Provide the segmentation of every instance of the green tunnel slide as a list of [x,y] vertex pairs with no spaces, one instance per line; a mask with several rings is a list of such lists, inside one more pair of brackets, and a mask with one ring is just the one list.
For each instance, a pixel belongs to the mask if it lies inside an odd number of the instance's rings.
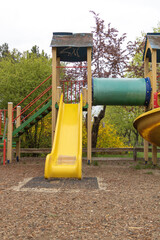
[[135,106],[146,106],[149,104],[151,95],[151,86],[150,79],[148,78],[94,78],[92,79],[93,89],[92,99],[93,101],[93,106],[100,105],[116,105]]

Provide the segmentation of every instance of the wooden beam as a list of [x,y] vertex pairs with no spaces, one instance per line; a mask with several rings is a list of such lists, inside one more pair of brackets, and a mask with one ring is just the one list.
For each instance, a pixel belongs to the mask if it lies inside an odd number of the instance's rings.
[[8,126],[7,141],[7,162],[11,163],[12,161],[12,133],[13,129],[12,122],[12,116],[13,104],[12,102],[8,102]]
[[[56,85],[57,91],[56,102],[59,103],[60,99],[59,92],[60,94],[59,86],[60,88],[60,68],[57,68],[56,71]],[[60,57],[58,57],[56,61],[57,61],[56,66],[59,67],[60,67]],[[56,107],[56,119],[57,121],[58,114],[58,110]]]
[[91,162],[92,143],[92,131],[91,133],[92,129],[91,130],[92,126],[92,122],[91,124],[92,116],[92,81],[91,64],[91,57],[92,49],[93,48],[89,47],[87,49],[87,67],[88,65],[87,72],[87,76],[88,92],[88,112],[87,119],[88,117],[87,122],[88,127],[87,140],[87,161],[89,165]]
[[56,101],[59,106],[61,95],[61,91],[62,91],[60,86],[57,86],[57,95],[56,93],[57,97]]
[[83,108],[85,106],[88,100],[87,97],[87,92],[86,87],[84,87],[82,88],[83,102]]
[[153,165],[156,165],[157,163],[157,146],[156,145],[152,145],[152,161]]
[[148,140],[147,142],[144,138],[144,159],[147,164],[148,161]]
[[149,72],[149,58],[146,58],[145,56],[144,63],[144,77],[148,77],[147,76]]
[[146,49],[144,59],[146,58],[147,52],[149,48],[151,52],[152,50],[152,48],[150,44],[148,39],[147,38],[147,42]]
[[[57,77],[56,75],[57,80],[56,78],[57,82],[57,87],[60,86],[60,68],[57,68],[56,73],[57,71]],[[58,56],[57,61],[57,67],[60,67],[60,58]]]
[[57,97],[56,98],[57,84],[57,70],[56,66],[57,62],[57,50],[54,46],[52,49],[52,144],[53,146],[54,134],[55,136],[56,120],[56,110],[55,106]]
[[[154,94],[157,90],[157,52],[156,50],[152,50],[152,110],[154,107]],[[157,147],[154,145],[152,145],[152,161],[155,166],[157,162]]]
[[[21,106],[17,106],[17,117],[18,117],[16,121],[16,128],[18,128],[20,126],[21,122],[21,115],[20,117],[21,111]],[[20,159],[20,136],[18,140],[16,143],[16,157],[17,163]]]
[[[146,78],[148,76],[149,70],[149,58],[145,58],[147,57],[145,55],[144,62],[144,77]],[[148,140],[147,142],[144,138],[144,159],[147,164],[148,161]],[[148,105],[145,109],[146,113],[151,107],[152,105],[150,100],[149,107]]]
[[154,101],[154,94],[157,90],[157,52],[156,50],[152,50],[152,87],[151,85],[152,89],[152,110],[154,107],[154,103],[153,105]]

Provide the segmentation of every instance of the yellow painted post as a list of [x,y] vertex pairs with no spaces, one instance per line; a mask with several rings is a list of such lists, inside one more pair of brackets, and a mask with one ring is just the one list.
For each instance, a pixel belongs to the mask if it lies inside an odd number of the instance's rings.
[[87,49],[87,67],[88,65],[87,72],[87,76],[88,92],[88,110],[87,119],[88,117],[87,122],[88,127],[87,140],[87,161],[89,165],[91,162],[92,145],[92,131],[91,133],[92,129],[91,130],[92,126],[92,122],[91,124],[92,116],[92,86],[92,82],[91,65],[91,55],[92,49],[93,48],[89,47]]
[[[21,122],[21,115],[20,117],[21,111],[21,106],[17,106],[17,111],[15,112],[17,112],[16,127],[17,128],[20,126]],[[16,143],[16,159],[18,163],[20,159],[20,136],[18,140]]]
[[12,124],[12,116],[13,104],[12,102],[8,102],[8,126],[7,141],[7,160],[10,164],[12,161],[12,127],[13,129]]
[[56,110],[55,106],[57,97],[56,98],[57,84],[57,79],[56,81],[57,75],[57,71],[56,67],[57,61],[57,50],[54,46],[52,49],[52,146],[53,144],[54,137],[55,133],[56,121]]
[[[153,80],[152,85],[152,110],[154,107],[154,94],[157,90],[157,52],[156,50],[152,50],[152,82]],[[155,166],[157,163],[157,147],[154,145],[152,145],[152,161]]]

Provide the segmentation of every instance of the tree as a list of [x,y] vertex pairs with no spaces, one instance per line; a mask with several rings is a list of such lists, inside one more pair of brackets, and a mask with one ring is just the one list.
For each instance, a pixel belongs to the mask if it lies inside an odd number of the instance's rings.
[[31,48],[31,52],[37,55],[38,58],[40,56],[39,47],[37,45],[35,45]]
[[138,107],[130,106],[108,106],[106,109],[105,118],[103,119],[109,122],[109,124],[113,124],[115,129],[116,129],[117,136],[122,137],[125,143],[133,146],[141,144],[141,138],[139,138],[139,135],[137,131],[133,126],[133,122],[137,116],[138,116],[144,112],[144,108],[142,107],[136,106]]
[[125,140],[124,138],[121,134],[121,138],[120,135],[119,137],[115,128],[115,125],[108,122],[110,121],[106,120],[103,120],[103,122],[101,121],[99,128],[97,141],[97,145],[96,147],[100,148],[123,147],[127,147],[125,143],[124,144]]
[[0,59],[5,57],[9,55],[10,54],[9,49],[9,47],[7,43],[5,43],[1,45],[0,48]]
[[29,148],[33,148],[33,147],[37,148],[41,148],[41,147],[45,148],[51,147],[51,128],[52,130],[51,121],[51,113],[50,113],[42,119],[36,124],[31,128],[28,131],[27,129],[27,133],[22,135],[21,140],[22,138],[22,147]]
[[[39,52],[39,48],[37,46],[32,48],[31,52],[27,51],[20,55],[17,50],[13,49],[10,53],[8,45],[3,45],[5,46],[1,48],[2,52],[0,62],[0,87],[1,91],[0,98],[0,109],[7,109],[8,102],[13,102],[13,106],[17,105],[21,100],[25,97],[36,87],[51,74],[51,61],[43,51],[41,55]],[[29,146],[36,147],[40,146],[41,136],[44,130],[44,122],[42,119],[41,123],[36,123],[33,129],[30,129],[27,135],[26,133],[22,139],[29,141],[24,143]],[[51,80],[49,80],[44,84],[34,93],[21,104],[22,109],[29,103],[38,96],[48,87],[51,85]],[[51,95],[51,90],[49,91],[32,106],[24,112],[22,111],[22,118],[27,116],[29,112],[30,112],[40,105],[47,97]]]
[[[93,29],[92,34],[93,32],[93,77],[105,78],[112,77],[123,77],[124,75],[125,69],[127,68],[127,64],[129,60],[129,51],[127,51],[131,49],[128,48],[124,50],[123,47],[122,47],[126,38],[126,34],[121,34],[123,35],[119,37],[119,33],[117,29],[113,28],[110,23],[108,25],[106,30],[106,28],[104,22],[99,16],[99,14],[97,14],[93,11],[91,11],[95,19],[96,25]],[[96,148],[97,142],[97,140],[99,125],[102,119],[104,118],[105,114],[106,106],[103,106],[103,109],[102,109],[97,117],[94,117],[94,120],[92,130],[92,146]]]
[[[41,56],[37,57],[37,54],[33,53],[24,52],[21,56],[16,62],[11,55],[7,57],[1,59],[0,64],[0,87],[1,91],[0,100],[0,108],[7,108],[7,103],[12,101],[15,106],[18,102],[19,102],[46,78],[51,74],[51,59],[47,59],[45,56]],[[47,86],[51,85],[51,80],[50,82],[48,81],[41,89],[34,94],[32,95],[32,100],[39,92],[44,90]],[[31,100],[30,98],[25,101],[25,105]],[[15,58],[17,58],[16,55],[15,53]]]
[[[112,27],[110,23],[105,28],[105,22],[99,16],[99,14],[97,14],[93,11],[91,11],[95,20],[95,27],[93,27],[93,49],[92,72],[92,76],[100,78],[105,77],[103,78],[114,77],[123,77],[129,61],[130,53],[132,49],[131,47],[131,43],[127,45],[125,50],[123,46],[126,39],[126,34],[122,34],[120,37],[118,30]],[[92,146],[96,148],[97,140],[99,125],[103,117],[104,119],[106,106],[103,106],[103,108],[100,112],[98,116],[94,116],[92,128]],[[68,80],[81,79],[87,79],[87,73],[86,69],[79,69],[75,69],[65,70],[68,76]],[[86,117],[86,128],[87,126],[87,115]],[[78,86],[75,87],[78,89]],[[84,63],[80,63],[81,65]]]

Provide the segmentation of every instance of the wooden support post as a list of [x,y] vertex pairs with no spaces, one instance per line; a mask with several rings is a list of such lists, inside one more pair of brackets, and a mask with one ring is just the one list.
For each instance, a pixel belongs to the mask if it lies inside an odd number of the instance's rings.
[[12,162],[12,130],[13,132],[12,127],[13,129],[12,122],[12,114],[13,104],[14,103],[10,102],[8,104],[8,127],[7,142],[7,162],[10,163]]
[[3,144],[3,165],[5,165],[6,161],[6,139],[4,139]]
[[[18,128],[21,124],[21,115],[20,117],[21,111],[21,106],[17,106],[17,113],[16,128]],[[16,159],[18,163],[20,159],[20,136],[18,140],[16,143]]]
[[157,52],[156,50],[152,50],[152,80],[153,78],[152,87],[152,110],[154,107],[154,94],[157,90]]
[[157,163],[157,146],[156,145],[152,145],[152,159],[153,165],[156,165]]
[[144,138],[144,158],[146,165],[148,161],[148,140],[147,142]]
[[[60,99],[59,96],[59,94],[61,90],[61,87],[59,90],[60,84],[60,68],[57,68],[56,71],[56,81],[57,93],[57,97],[56,102],[58,103]],[[60,67],[60,58],[59,57],[55,60],[57,61],[56,66],[59,67]],[[58,110],[56,107],[56,119],[57,121],[58,114]]]
[[[157,90],[157,52],[156,50],[152,50],[152,81],[153,79],[152,86],[152,108],[154,108],[154,94]],[[152,145],[152,161],[155,166],[157,162],[157,147],[154,145]]]
[[57,50],[54,46],[52,49],[52,144],[53,146],[54,134],[55,136],[56,120],[56,109],[55,107],[56,101],[57,97],[56,99],[57,83],[57,73],[56,69],[57,59]]
[[[56,73],[57,71],[56,81],[57,79],[56,83],[57,81],[57,87],[60,86],[60,68],[57,68]],[[57,67],[60,67],[60,59],[58,56],[57,61]]]
[[133,157],[134,161],[137,161],[137,152],[135,147],[133,150]]
[[58,86],[57,89],[57,97],[56,101],[58,104],[59,106],[61,94],[61,87]]
[[86,105],[87,101],[87,94],[86,87],[84,87],[82,88],[83,102],[83,107]]
[[[148,160],[148,140],[147,142],[144,138],[144,156],[145,164],[147,164]],[[144,63],[144,77],[146,78],[148,74],[149,70],[149,58],[146,58],[145,56]],[[148,110],[149,110],[151,105],[153,104],[151,102],[148,107],[145,108],[146,113]]]
[[92,145],[92,121],[91,123],[92,117],[92,82],[91,65],[91,55],[92,49],[93,48],[89,47],[87,49],[87,67],[88,65],[87,72],[88,70],[87,75],[88,91],[88,112],[87,119],[88,117],[87,122],[88,127],[87,140],[87,161],[89,165],[91,162]]

